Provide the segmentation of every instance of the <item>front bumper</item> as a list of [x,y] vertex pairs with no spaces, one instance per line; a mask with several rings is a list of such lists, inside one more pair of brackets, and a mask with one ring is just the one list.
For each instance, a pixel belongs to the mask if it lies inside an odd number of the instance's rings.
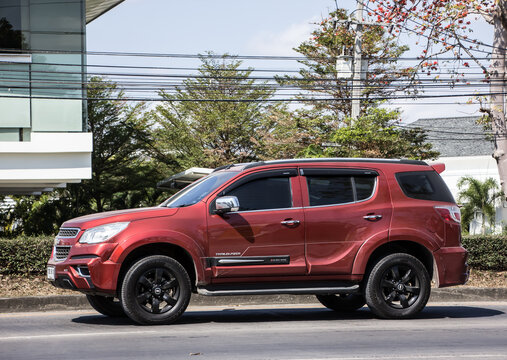
[[[47,265],[55,267],[55,278],[51,283],[56,287],[75,290],[91,294],[116,295],[117,280],[121,265],[103,258],[109,251],[104,252],[103,246],[98,248],[79,246],[72,247],[67,258],[62,261],[56,261],[52,255]],[[83,255],[83,249],[88,253]]]
[[463,247],[459,246],[457,247],[444,247],[434,252],[434,257],[438,273],[438,287],[446,287],[456,285],[463,285],[469,280],[469,267],[467,263],[468,253]]

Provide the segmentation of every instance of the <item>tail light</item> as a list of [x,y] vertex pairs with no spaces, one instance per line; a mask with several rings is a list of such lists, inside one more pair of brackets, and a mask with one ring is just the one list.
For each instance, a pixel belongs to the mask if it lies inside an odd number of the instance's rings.
[[436,206],[434,207],[436,211],[445,221],[453,223],[458,223],[458,225],[461,221],[461,216],[459,207],[454,205],[455,206]]

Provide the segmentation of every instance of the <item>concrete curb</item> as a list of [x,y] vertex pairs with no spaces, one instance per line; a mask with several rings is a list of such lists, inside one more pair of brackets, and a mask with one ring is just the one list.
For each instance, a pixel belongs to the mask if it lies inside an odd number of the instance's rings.
[[[0,313],[44,311],[61,310],[91,309],[84,295],[60,295],[58,296],[42,296],[11,298],[0,298]],[[272,295],[238,296],[210,297],[193,294],[191,299],[190,306],[222,306],[245,305],[293,304],[319,304],[314,295]],[[507,288],[484,288],[461,287],[455,288],[432,289],[432,293],[430,298],[430,302],[461,302],[484,301],[507,301]]]

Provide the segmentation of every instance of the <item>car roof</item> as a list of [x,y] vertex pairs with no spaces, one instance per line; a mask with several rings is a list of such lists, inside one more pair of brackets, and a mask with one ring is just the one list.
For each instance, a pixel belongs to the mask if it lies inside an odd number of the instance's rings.
[[397,159],[367,158],[302,158],[300,159],[291,159],[271,160],[247,163],[231,164],[217,168],[213,171],[226,170],[232,170],[241,171],[262,166],[274,165],[297,164],[339,163],[385,163],[392,164],[415,165],[419,165],[428,166],[428,164],[421,160]]

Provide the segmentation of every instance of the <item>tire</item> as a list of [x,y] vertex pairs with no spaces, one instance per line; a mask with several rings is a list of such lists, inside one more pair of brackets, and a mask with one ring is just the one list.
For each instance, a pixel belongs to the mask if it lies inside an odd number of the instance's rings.
[[104,315],[111,317],[125,317],[126,315],[124,311],[120,302],[115,300],[115,298],[95,295],[86,295],[88,301],[93,308],[98,312]]
[[366,301],[364,295],[360,294],[333,294],[329,295],[315,295],[321,304],[328,308],[338,312],[351,312],[357,310],[361,308],[365,305]]
[[129,269],[123,280],[120,299],[124,310],[128,317],[140,324],[152,325],[169,324],[177,320],[187,308],[191,294],[191,283],[187,272],[181,264],[172,258],[165,256],[156,255],[147,257],[140,260]]
[[368,306],[375,315],[381,318],[392,319],[402,319],[414,317],[417,314],[424,308],[429,298],[431,287],[429,274],[424,265],[418,259],[411,255],[403,253],[396,253],[385,257],[379,260],[373,268],[368,277],[365,292],[365,296]]

